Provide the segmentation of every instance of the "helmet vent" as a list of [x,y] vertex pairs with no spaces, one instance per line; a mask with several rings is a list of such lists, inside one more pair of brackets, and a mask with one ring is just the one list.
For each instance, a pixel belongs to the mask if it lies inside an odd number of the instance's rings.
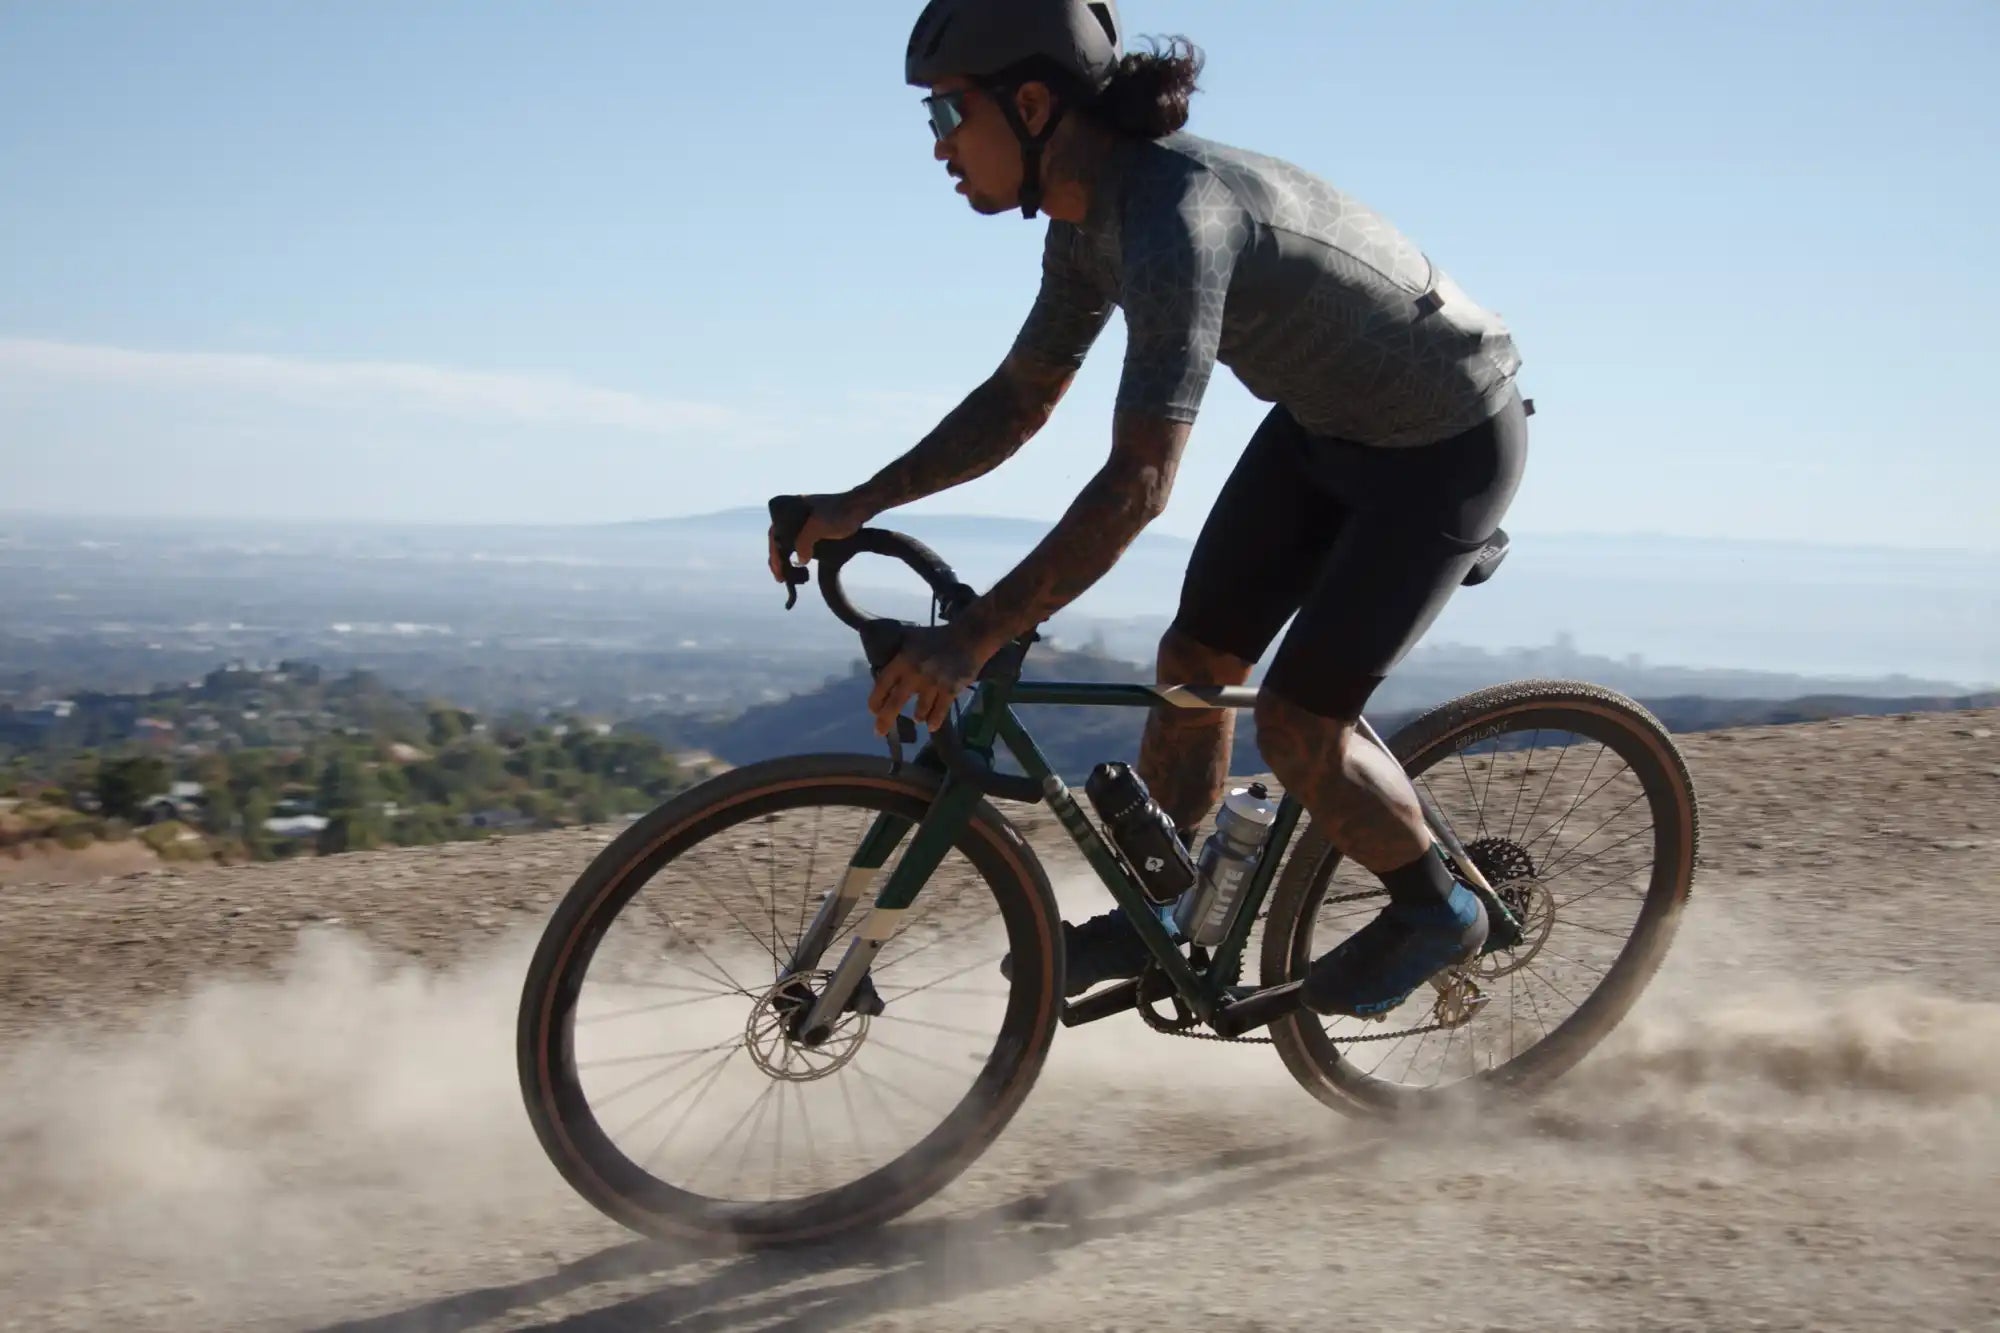
[[1116,22],[1112,15],[1108,4],[1093,2],[1087,4],[1086,8],[1102,29],[1107,40],[1115,49],[1119,43]]

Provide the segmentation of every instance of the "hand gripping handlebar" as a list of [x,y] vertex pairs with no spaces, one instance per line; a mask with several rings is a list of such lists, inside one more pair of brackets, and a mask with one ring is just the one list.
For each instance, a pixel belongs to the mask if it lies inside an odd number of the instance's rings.
[[[903,533],[865,527],[847,537],[817,541],[812,556],[818,562],[820,593],[834,616],[858,632],[870,669],[878,673],[896,656],[912,623],[871,614],[853,604],[840,584],[841,571],[855,555],[872,554],[900,560],[926,582],[936,599],[941,617],[949,620],[973,601],[977,594],[930,547]],[[1030,777],[996,773],[981,759],[966,751],[952,719],[932,731],[933,747],[951,775],[991,796],[1031,803],[1042,800],[1041,787]],[[810,506],[802,496],[776,496],[769,501],[772,531],[786,566],[787,609],[795,604],[797,587],[812,581],[809,568],[790,565],[797,539],[811,513]]]

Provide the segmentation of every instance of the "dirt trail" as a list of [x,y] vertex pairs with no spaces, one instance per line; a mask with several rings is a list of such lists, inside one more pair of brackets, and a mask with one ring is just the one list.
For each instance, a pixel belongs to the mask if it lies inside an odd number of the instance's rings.
[[[544,913],[603,838],[578,832],[279,866],[151,874],[87,885],[0,887],[0,1130],[0,1328],[729,1330],[831,1328],[1919,1329],[2000,1327],[2000,985],[1990,964],[2000,909],[2000,717],[1990,710],[1681,737],[1705,800],[1707,866],[1668,966],[1614,1039],[1533,1107],[1477,1119],[1446,1114],[1389,1132],[1337,1118],[1304,1096],[1271,1053],[1157,1038],[1127,1019],[1060,1033],[1042,1082],[999,1144],[941,1197],[884,1232],[805,1252],[703,1258],[632,1239],[572,1196],[534,1144],[513,1086],[511,1024],[524,962]],[[1050,857],[1071,916],[1094,909],[1102,892]]]

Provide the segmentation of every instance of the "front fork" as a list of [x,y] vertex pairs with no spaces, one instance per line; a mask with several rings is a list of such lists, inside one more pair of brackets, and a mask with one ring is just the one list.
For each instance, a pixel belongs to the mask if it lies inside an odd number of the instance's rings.
[[[836,891],[825,897],[793,953],[780,980],[813,971],[881,869],[914,826],[916,833],[818,997],[791,1018],[792,1036],[810,1042],[824,1037],[857,994],[882,947],[895,935],[902,916],[943,859],[964,819],[981,796],[978,791],[947,777],[921,822],[914,825],[906,818],[886,813],[879,815],[855,853]],[[871,1008],[879,1013],[879,997]]]

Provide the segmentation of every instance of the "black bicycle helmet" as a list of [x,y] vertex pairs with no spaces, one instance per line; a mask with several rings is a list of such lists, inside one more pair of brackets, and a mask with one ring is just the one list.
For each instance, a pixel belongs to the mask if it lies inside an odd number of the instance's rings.
[[[965,76],[994,91],[1006,90],[1009,74],[1019,68],[1052,70],[1086,94],[1100,93],[1116,73],[1122,54],[1121,24],[1113,0],[930,0],[915,23],[906,52],[905,81],[922,87],[948,76]],[[1064,112],[1060,101],[1038,135],[1029,133],[1009,96],[996,96],[996,101],[1022,145],[1024,169],[1020,203],[1025,217],[1033,218],[1040,204],[1040,157]]]

